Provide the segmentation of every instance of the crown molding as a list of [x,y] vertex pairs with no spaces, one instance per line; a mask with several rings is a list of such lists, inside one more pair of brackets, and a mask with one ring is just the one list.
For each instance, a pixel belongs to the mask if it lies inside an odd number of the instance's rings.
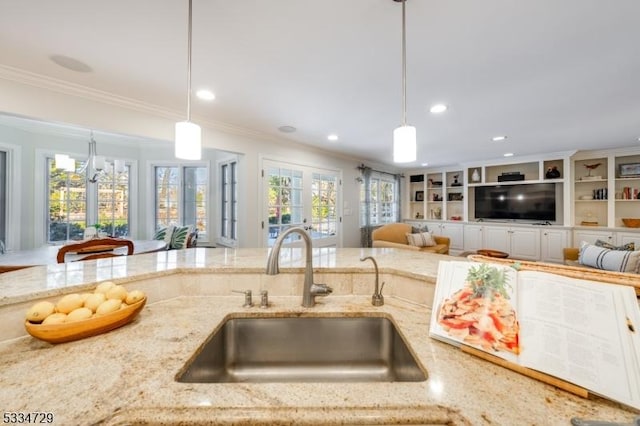
[[[73,96],[97,102],[162,117],[175,121],[184,119],[184,113],[157,105],[77,84],[13,67],[0,64],[0,79],[40,88],[70,96]],[[280,140],[280,139],[265,133],[213,120],[198,117],[193,120],[202,126],[211,128],[223,132],[242,136],[255,137],[272,140]]]

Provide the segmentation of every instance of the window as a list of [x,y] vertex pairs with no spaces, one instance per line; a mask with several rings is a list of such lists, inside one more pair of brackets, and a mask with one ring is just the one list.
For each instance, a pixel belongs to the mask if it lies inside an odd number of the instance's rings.
[[72,239],[82,239],[86,225],[87,211],[86,174],[76,172],[66,172],[56,167],[53,158],[47,158],[48,178],[47,182],[48,194],[48,208],[47,233],[49,242],[64,241]]
[[7,189],[7,153],[3,151],[0,151],[0,241],[3,245],[6,241],[6,225]]
[[237,197],[237,162],[233,161],[221,165],[221,230],[220,237],[237,241],[237,220],[238,216]]
[[383,173],[371,172],[370,177],[362,182],[360,194],[361,204],[361,223],[363,226],[374,225],[396,222],[399,216],[399,186],[397,177],[393,175],[388,175]]
[[156,193],[155,210],[155,229],[170,225],[194,225],[198,230],[199,236],[206,238],[207,222],[207,215],[208,171],[206,167],[176,165],[178,166],[155,166],[155,189]]
[[105,232],[109,235],[120,237],[127,236],[129,232],[129,183],[130,167],[128,165],[123,172],[118,172],[112,169],[109,173],[103,173],[99,178],[97,183],[98,187],[98,223],[100,226],[100,230]]
[[127,166],[124,172],[116,173],[111,166],[110,171],[106,171],[99,174],[97,183],[88,183],[82,161],[76,163],[76,171],[70,172],[57,168],[53,158],[46,157],[47,177],[47,242],[54,242],[83,239],[85,227],[98,224],[102,230],[109,235],[124,236],[128,234],[130,221],[129,212],[130,187],[129,176],[130,166]]

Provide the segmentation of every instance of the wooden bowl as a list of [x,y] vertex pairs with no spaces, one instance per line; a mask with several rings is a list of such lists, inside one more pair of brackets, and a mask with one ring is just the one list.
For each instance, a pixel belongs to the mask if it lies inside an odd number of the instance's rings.
[[639,228],[640,226],[640,218],[622,218],[622,220],[623,224],[627,227],[634,228]]
[[105,315],[98,316],[83,320],[60,324],[43,325],[25,321],[25,327],[28,333],[34,337],[50,343],[60,343],[72,341],[101,334],[122,326],[132,321],[142,309],[146,302],[146,296],[143,299],[126,307]]

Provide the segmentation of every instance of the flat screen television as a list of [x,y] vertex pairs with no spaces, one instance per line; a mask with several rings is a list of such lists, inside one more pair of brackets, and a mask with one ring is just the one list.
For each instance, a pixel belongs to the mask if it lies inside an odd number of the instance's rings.
[[536,184],[522,184],[487,186],[475,186],[475,219],[481,219],[533,220],[538,221],[556,221],[556,189],[554,183],[538,183]]

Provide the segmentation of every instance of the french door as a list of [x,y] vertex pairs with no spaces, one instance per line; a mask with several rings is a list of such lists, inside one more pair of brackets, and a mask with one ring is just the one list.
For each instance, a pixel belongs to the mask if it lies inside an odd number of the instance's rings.
[[[273,245],[277,237],[288,228],[296,226],[305,228],[313,240],[313,247],[334,247],[340,245],[341,217],[339,202],[341,195],[341,179],[339,171],[322,169],[265,159],[263,163],[263,179],[264,209],[262,227],[264,232],[263,245],[269,247]],[[295,233],[289,235],[285,241],[285,246],[302,246],[301,236]]]

